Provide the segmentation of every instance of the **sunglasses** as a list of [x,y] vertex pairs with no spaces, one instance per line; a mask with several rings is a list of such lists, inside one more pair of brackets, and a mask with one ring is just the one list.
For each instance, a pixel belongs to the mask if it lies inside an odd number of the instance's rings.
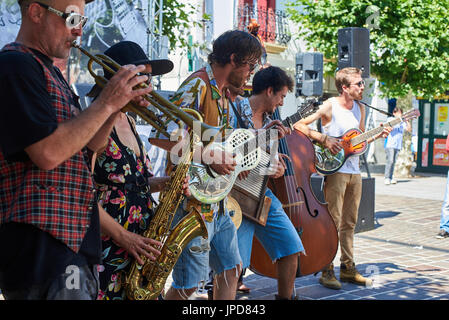
[[362,80],[356,83],[350,84],[353,85],[357,85],[359,87],[365,86],[365,82],[366,81]]
[[81,27],[82,28],[86,25],[88,18],[78,13],[74,12],[69,13],[65,13],[54,8],[46,4],[45,4],[38,2],[33,2],[35,3],[49,11],[54,13],[64,19],[66,23],[66,26],[70,29],[77,28]]

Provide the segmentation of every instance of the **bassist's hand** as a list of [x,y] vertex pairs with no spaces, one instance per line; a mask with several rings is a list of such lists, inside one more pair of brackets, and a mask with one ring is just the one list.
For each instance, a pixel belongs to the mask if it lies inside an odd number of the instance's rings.
[[286,165],[285,162],[282,157],[283,155],[281,154],[277,154],[279,155],[275,158],[275,162],[274,165],[270,166],[270,171],[275,172],[269,176],[275,179],[282,177],[284,174],[286,169]]
[[282,139],[284,137],[289,134],[291,134],[291,129],[283,125],[281,121],[279,120],[273,120],[265,126],[262,128],[267,130],[270,129],[274,129],[278,130],[278,139]]

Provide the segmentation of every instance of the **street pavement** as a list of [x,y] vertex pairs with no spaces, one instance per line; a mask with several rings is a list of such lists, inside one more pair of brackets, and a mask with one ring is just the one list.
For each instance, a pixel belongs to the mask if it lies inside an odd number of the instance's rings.
[[[384,185],[383,175],[372,175],[375,179],[375,229],[355,234],[354,247],[354,256],[357,267],[360,273],[374,280],[372,288],[343,283],[340,290],[327,289],[318,283],[320,274],[301,277],[296,279],[295,284],[296,295],[303,300],[449,300],[449,239],[435,239],[439,229],[440,213],[446,185],[446,176],[417,176],[413,178],[399,179],[396,185]],[[277,280],[257,275],[248,270],[244,277],[244,284],[252,289],[249,295],[238,294],[238,300],[272,300],[277,292]],[[337,280],[339,276],[340,253],[338,249],[334,262]]]
[[[449,239],[436,239],[439,227],[441,207],[446,185],[446,176],[417,176],[405,179],[399,179],[396,185],[385,186],[382,175],[372,174],[375,179],[375,229],[355,234],[354,247],[355,262],[360,273],[375,280],[372,287],[364,287],[342,282],[341,290],[326,289],[318,283],[319,276],[310,275],[297,278],[295,282],[295,292],[299,299],[308,300],[449,300]],[[277,290],[277,280],[261,276],[247,270],[243,281],[252,291],[248,294],[237,294],[237,300],[273,300]],[[339,250],[334,260],[336,277],[339,278]],[[203,299],[204,295],[195,294],[191,299]],[[172,281],[170,276],[165,287],[168,287]]]

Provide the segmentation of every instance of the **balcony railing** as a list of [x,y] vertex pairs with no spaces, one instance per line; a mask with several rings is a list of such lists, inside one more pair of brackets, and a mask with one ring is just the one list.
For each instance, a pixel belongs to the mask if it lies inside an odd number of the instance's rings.
[[247,31],[247,27],[251,20],[251,19],[255,19],[260,26],[258,34],[264,42],[275,43],[283,45],[287,45],[291,38],[288,25],[288,20],[286,12],[281,10],[274,10],[271,8],[265,8],[256,6],[252,6],[247,4],[243,4],[238,7],[237,18],[237,29]]

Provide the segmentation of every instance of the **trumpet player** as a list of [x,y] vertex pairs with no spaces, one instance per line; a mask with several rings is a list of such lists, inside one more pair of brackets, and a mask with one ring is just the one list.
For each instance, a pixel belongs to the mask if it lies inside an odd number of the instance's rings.
[[145,71],[145,66],[125,65],[115,74],[95,101],[82,113],[76,96],[72,91],[59,70],[53,63],[55,58],[68,58],[72,42],[82,34],[82,29],[87,19],[83,16],[85,0],[43,0],[39,1],[19,0],[22,18],[22,23],[15,41],[5,46],[0,53],[0,96],[3,114],[0,122],[0,287],[5,299],[96,299],[98,294],[98,276],[97,267],[101,258],[101,249],[99,215],[95,190],[88,161],[85,156],[86,145],[93,151],[102,146],[122,108],[132,99],[151,92],[151,86],[133,91],[135,86],[148,80],[147,76],[138,74]]

